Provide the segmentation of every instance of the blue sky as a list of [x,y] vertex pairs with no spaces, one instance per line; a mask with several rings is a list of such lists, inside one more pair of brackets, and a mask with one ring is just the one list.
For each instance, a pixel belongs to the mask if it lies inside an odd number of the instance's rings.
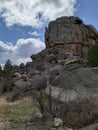
[[31,61],[30,56],[37,53],[43,49],[45,48],[44,41],[44,35],[45,27],[48,25],[49,21],[54,20],[59,17],[64,16],[72,16],[72,15],[80,17],[84,22],[86,24],[91,24],[95,26],[98,31],[98,6],[98,0],[21,0],[0,0],[0,64],[3,65],[6,61],[7,59],[11,59],[12,63],[15,64],[20,64],[21,62],[26,63],[27,61]]

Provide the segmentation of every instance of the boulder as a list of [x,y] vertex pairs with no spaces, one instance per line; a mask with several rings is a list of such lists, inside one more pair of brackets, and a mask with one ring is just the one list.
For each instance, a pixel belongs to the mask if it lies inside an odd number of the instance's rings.
[[36,89],[42,89],[47,87],[47,77],[42,75],[36,75],[32,77],[31,82],[33,88]]
[[19,72],[15,72],[13,75],[13,77],[17,79],[21,79],[22,77],[22,76]]
[[98,33],[97,31],[93,26],[89,25],[85,25],[81,19],[77,17],[71,17],[73,16],[69,17],[66,16],[59,18],[54,21],[50,22],[47,29],[46,28],[45,34],[45,38],[46,48],[51,48],[57,46],[55,47],[63,48],[66,50],[64,51],[75,53],[75,54],[80,56],[81,57],[85,58],[85,55],[87,58],[87,52],[89,47],[93,45],[98,38]]
[[23,93],[28,91],[31,90],[31,83],[28,81],[17,81],[13,84],[15,84],[15,86],[13,90],[14,92],[16,89],[20,90],[20,93]]
[[54,80],[57,75],[59,75],[63,67],[61,66],[63,65],[57,65],[55,66],[51,69],[48,71],[49,78],[48,76],[49,80],[49,84],[50,83]]
[[74,129],[70,128],[66,127],[65,130],[72,130]]
[[62,119],[58,118],[54,118],[54,126],[57,127],[64,125],[63,124],[63,123]]
[[79,129],[82,130],[98,130],[98,123],[94,123],[96,124],[92,124],[83,128]]
[[34,114],[34,118],[38,119],[43,117],[41,113],[42,112],[37,112]]
[[[55,98],[59,97],[61,99],[59,100],[66,101],[75,100],[80,97],[81,97],[81,98],[90,96],[95,97],[98,99],[98,94],[97,96],[98,90],[98,75],[92,70],[94,69],[86,68],[73,68],[76,66],[74,65],[72,69],[72,65],[69,65],[68,69],[66,66],[59,74],[60,75],[55,75],[52,81],[51,82],[51,88],[52,92],[51,92],[53,97]],[[46,91],[48,93],[49,93],[49,89],[47,86]]]
[[[51,97],[55,99],[60,100],[62,102],[66,102],[75,101],[80,97],[79,93],[74,90],[69,89],[71,90],[65,90],[62,88],[51,86]],[[48,86],[45,90],[45,91],[49,96],[50,90],[50,89]],[[86,96],[87,92],[85,92],[85,96],[83,93],[83,95],[81,95],[86,97],[87,95]]]

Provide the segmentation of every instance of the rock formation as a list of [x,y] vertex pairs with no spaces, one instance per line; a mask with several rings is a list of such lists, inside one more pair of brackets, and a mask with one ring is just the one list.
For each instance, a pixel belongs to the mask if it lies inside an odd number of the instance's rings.
[[[28,90],[26,88],[25,91],[27,91],[31,89],[35,87],[36,89],[43,88],[43,89],[47,88],[46,91],[48,94],[47,80],[47,76],[48,74],[49,83],[51,86],[53,91],[53,95],[60,92],[62,88],[64,89],[63,93],[67,94],[66,95],[65,97],[67,101],[71,99],[71,100],[75,99],[79,96],[77,95],[83,95],[80,97],[83,97],[89,93],[92,92],[91,95],[94,95],[95,91],[97,94],[98,90],[97,86],[98,82],[98,78],[96,73],[92,70],[90,68],[86,69],[84,67],[85,64],[82,61],[86,59],[88,50],[95,42],[98,38],[98,33],[94,27],[90,25],[85,25],[82,21],[82,20],[77,17],[65,17],[67,16],[59,18],[57,20],[50,22],[48,28],[46,28],[45,35],[45,42],[46,46],[45,50],[44,50],[37,54],[34,54],[30,57],[32,58],[32,62],[26,64],[26,67],[23,63],[17,68],[16,66],[16,71],[12,76],[14,82],[15,88],[24,88],[28,87]],[[62,101],[65,100],[62,95]],[[23,87],[25,83],[26,87]],[[3,86],[1,81],[1,86]],[[94,90],[92,91],[92,89],[96,89]]]
[[[49,77],[49,84],[51,85],[52,93],[52,94],[54,98],[56,97],[57,99],[57,94],[59,95],[62,90],[62,88],[64,89],[60,99],[61,101],[65,101],[76,100],[79,96],[82,98],[89,95],[93,95],[96,93],[98,93],[98,89],[96,85],[98,84],[97,74],[94,73],[92,69],[88,68],[84,69],[85,62],[81,61],[86,61],[87,57],[88,50],[91,46],[95,44],[95,43],[98,38],[98,33],[96,29],[93,26],[89,25],[85,25],[82,21],[82,20],[77,17],[65,17],[67,16],[59,18],[55,21],[53,21],[49,23],[48,28],[46,28],[45,35],[45,39],[46,49],[36,55],[32,55],[31,57],[33,61],[32,64],[32,68],[37,70],[40,71],[41,75],[45,75],[47,71],[47,73]],[[47,86],[46,91],[46,93],[49,94],[49,89]]]
[[[98,121],[98,68],[89,68],[86,66],[86,62],[88,49],[93,45],[98,38],[98,33],[94,27],[90,25],[85,25],[82,21],[82,20],[76,17],[63,17],[59,18],[55,21],[50,22],[48,28],[46,28],[45,35],[45,40],[46,48],[38,54],[34,54],[31,56],[32,62],[29,62],[25,65],[21,64],[19,67],[15,67],[15,71],[12,74],[12,78],[14,83],[11,89],[12,91],[11,95],[6,99],[11,100],[18,96],[22,96],[30,92],[33,96],[35,93],[35,91],[40,92],[42,93],[38,94],[43,98],[46,95],[46,97],[50,97],[51,95],[52,100],[52,104],[54,107],[54,111],[52,111],[52,113],[54,112],[54,117],[58,117],[55,119],[65,119],[69,125],[74,126],[81,127],[95,122]],[[0,85],[1,93],[3,90],[5,81],[3,80],[1,82],[0,80]],[[63,123],[59,120],[55,123],[59,123],[58,122],[61,124]],[[44,98],[46,100],[45,105],[48,103],[46,98]],[[54,125],[57,126],[58,124]],[[40,90],[42,89],[43,91]],[[33,94],[32,93],[33,90]]]
[[82,20],[77,17],[69,17],[65,16],[65,17],[58,18],[58,19],[49,23],[48,28],[46,28],[45,35],[45,40],[46,48],[56,47],[60,47],[65,49],[66,52],[72,52],[74,54],[84,58],[85,56],[86,58],[87,54],[88,48],[92,46],[98,38],[98,33],[94,27],[90,25],[85,25],[82,21]]

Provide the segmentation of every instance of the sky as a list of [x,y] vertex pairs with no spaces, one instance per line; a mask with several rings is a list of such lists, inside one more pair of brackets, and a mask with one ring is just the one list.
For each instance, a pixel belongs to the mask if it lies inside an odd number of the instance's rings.
[[0,65],[4,65],[7,59],[11,59],[12,64],[16,64],[25,63],[32,60],[31,59],[30,57],[32,54],[36,54],[45,48],[44,39],[44,35],[45,27],[48,26],[48,23],[53,20],[57,19],[58,17],[65,16],[77,16],[81,18],[84,22],[86,24],[90,24],[96,27],[97,31],[98,29],[98,4],[98,0],[0,0]]

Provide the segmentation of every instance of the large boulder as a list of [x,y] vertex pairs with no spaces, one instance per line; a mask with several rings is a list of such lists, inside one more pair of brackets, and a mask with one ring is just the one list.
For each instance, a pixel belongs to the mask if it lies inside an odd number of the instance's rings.
[[[94,69],[90,68],[78,68],[78,65],[76,68],[76,65],[69,65],[68,69],[67,67],[63,68],[63,69],[57,76],[56,74],[53,80],[52,79],[50,86],[51,84],[51,96],[52,94],[53,98],[57,98],[58,100],[58,98],[62,101],[68,101],[75,100],[79,98],[89,97],[90,96],[95,98],[98,99],[98,73],[97,75],[94,71]],[[50,94],[49,93],[49,89],[47,86],[46,91],[46,93]]]
[[88,126],[82,128],[79,130],[98,130],[98,123],[94,123],[96,124],[92,124]]
[[89,47],[93,45],[98,38],[98,33],[94,27],[90,25],[85,25],[82,21],[82,20],[77,17],[71,17],[73,16],[69,17],[65,16],[66,17],[62,17],[57,19],[56,20],[49,23],[48,28],[46,28],[45,34],[45,38],[46,48],[54,47],[55,46],[60,47],[65,49],[65,51],[72,52],[84,58],[85,58],[86,55],[87,57],[87,52]]
[[37,75],[33,76],[31,80],[32,88],[35,89],[39,89],[37,90],[42,89],[43,89],[47,87],[47,77],[42,75]]
[[12,90],[9,94],[6,99],[9,101],[13,101],[18,99],[19,97],[24,96],[25,93],[31,90],[32,90],[31,83],[28,81],[18,81],[14,82],[14,85]]
[[16,90],[16,89],[20,90],[21,93],[31,90],[31,83],[28,81],[17,81],[13,84],[15,84],[14,90]]

